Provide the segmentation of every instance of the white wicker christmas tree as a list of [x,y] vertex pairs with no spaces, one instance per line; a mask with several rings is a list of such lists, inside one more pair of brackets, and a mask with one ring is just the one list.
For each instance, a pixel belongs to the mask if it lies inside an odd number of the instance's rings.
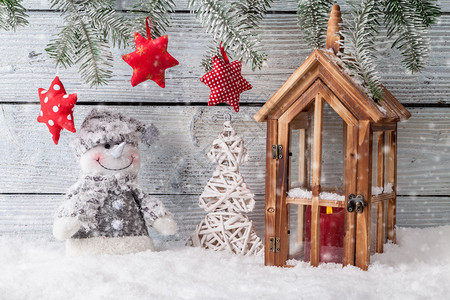
[[199,206],[208,212],[204,220],[197,226],[196,230],[191,236],[190,242],[193,246],[216,250],[223,250],[242,255],[263,254],[263,243],[256,233],[251,220],[240,212],[251,212],[255,206],[254,196],[239,172],[239,166],[247,160],[247,155],[243,140],[236,134],[229,121],[225,121],[223,130],[214,142],[211,151],[207,154],[210,160],[219,164],[199,198]]

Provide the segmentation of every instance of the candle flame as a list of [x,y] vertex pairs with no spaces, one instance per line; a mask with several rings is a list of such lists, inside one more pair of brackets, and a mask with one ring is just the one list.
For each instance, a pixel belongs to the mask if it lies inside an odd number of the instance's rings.
[[333,209],[334,208],[330,207],[327,206],[326,210],[326,214],[333,214]]

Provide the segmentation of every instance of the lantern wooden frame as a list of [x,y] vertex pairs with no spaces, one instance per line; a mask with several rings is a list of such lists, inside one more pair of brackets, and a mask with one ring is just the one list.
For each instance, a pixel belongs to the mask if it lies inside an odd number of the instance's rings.
[[[408,119],[411,115],[388,90],[383,87],[384,96],[377,105],[346,72],[336,56],[339,47],[338,24],[342,22],[338,6],[334,4],[330,18],[327,37],[327,50],[315,50],[255,115],[254,119],[259,122],[265,121],[267,126],[266,169],[265,265],[285,266],[288,259],[289,244],[288,239],[288,205],[296,204],[300,206],[311,205],[311,240],[310,259],[311,265],[317,266],[319,262],[319,206],[347,207],[347,202],[334,201],[318,199],[321,191],[322,135],[323,107],[325,101],[344,120],[344,168],[343,172],[345,196],[346,201],[351,194],[363,196],[368,206],[360,213],[345,211],[345,228],[343,265],[354,265],[366,271],[370,261],[371,208],[373,203],[377,203],[376,252],[383,253],[383,243],[389,240],[395,243],[396,209],[397,143],[397,122]],[[312,153],[312,178],[309,184],[312,191],[312,199],[291,198],[287,196],[290,128],[304,129],[313,126],[313,148],[309,149],[307,143],[301,143],[300,153]],[[372,185],[381,186],[387,181],[394,187],[392,192],[372,196]],[[378,161],[376,177],[372,182],[372,158],[375,154]],[[299,164],[303,178],[310,177],[304,175],[308,162],[304,161]],[[373,153],[373,140],[374,136],[378,145],[377,153]],[[303,139],[307,140],[307,130],[300,130]],[[385,215],[385,206],[388,206],[386,219]]]

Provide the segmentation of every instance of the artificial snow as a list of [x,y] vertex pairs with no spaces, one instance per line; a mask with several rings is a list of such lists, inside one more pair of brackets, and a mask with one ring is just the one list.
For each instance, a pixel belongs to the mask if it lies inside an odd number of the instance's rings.
[[292,299],[447,299],[450,291],[450,226],[436,228],[418,229],[401,228],[397,232],[398,245],[385,244],[385,253],[371,256],[372,263],[366,273],[355,267],[343,267],[336,264],[322,264],[317,269],[302,262],[291,268],[263,267],[263,257],[247,257],[172,244],[162,244],[158,247],[169,249],[158,252],[148,252],[119,256],[101,256],[65,257],[63,243],[33,238],[0,236],[0,299],[10,300],[23,299],[122,299]]
[[372,189],[372,196],[377,196],[383,193],[383,187],[381,187],[373,186]]
[[[312,197],[312,191],[307,190],[300,188],[295,188],[288,191],[288,196],[292,198],[296,198],[311,199]],[[326,192],[321,192],[319,195],[319,199],[323,200],[344,201],[345,201],[345,196],[334,193]]]
[[388,183],[383,187],[379,187],[373,186],[372,189],[372,196],[377,196],[383,193],[390,194],[388,193],[393,193],[393,183]]

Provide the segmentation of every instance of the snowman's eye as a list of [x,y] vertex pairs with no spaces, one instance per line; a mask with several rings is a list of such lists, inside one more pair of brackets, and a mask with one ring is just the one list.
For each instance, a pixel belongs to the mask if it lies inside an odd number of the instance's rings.
[[105,149],[110,149],[111,147],[111,145],[110,144],[106,144],[104,145]]

